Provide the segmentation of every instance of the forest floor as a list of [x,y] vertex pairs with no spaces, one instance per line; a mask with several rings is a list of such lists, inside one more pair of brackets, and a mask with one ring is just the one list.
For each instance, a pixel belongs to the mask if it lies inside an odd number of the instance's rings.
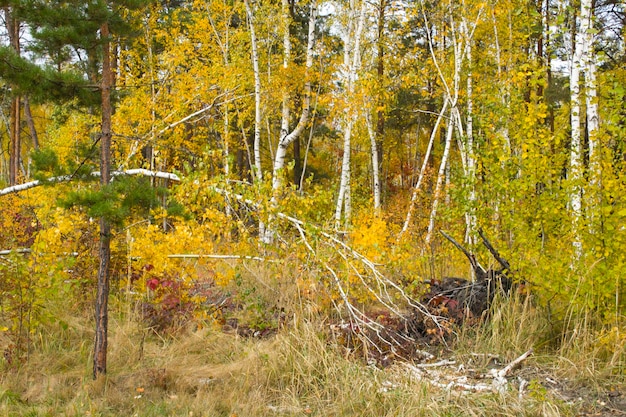
[[433,355],[422,360],[394,361],[383,367],[373,365],[340,344],[333,338],[329,323],[301,310],[302,316],[294,315],[284,327],[262,337],[244,337],[226,326],[212,324],[202,327],[184,328],[163,337],[118,311],[110,322],[109,367],[107,378],[91,380],[90,360],[92,333],[89,316],[67,316],[46,328],[32,344],[30,356],[18,364],[2,363],[0,377],[0,416],[390,416],[626,416],[626,387],[623,369],[612,365],[610,359],[601,362],[594,351],[536,349],[499,379],[495,376],[527,351],[526,341],[499,339],[507,334],[496,332],[497,314],[487,334],[486,325],[460,331],[451,343],[416,347]]

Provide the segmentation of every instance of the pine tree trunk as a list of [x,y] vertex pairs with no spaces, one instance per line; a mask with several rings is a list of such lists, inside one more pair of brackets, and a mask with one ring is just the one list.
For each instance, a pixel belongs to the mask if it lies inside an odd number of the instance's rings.
[[[16,96],[12,98],[10,110],[10,126],[9,130],[10,134],[9,165],[9,185],[13,186],[17,184],[21,155],[21,142],[20,138],[21,116],[20,96]],[[4,7],[5,23],[10,45],[19,56],[20,52],[20,39],[19,35],[20,27],[20,22],[15,18],[13,10],[9,7]]]
[[[100,221],[99,264],[97,283],[97,290],[95,310],[95,337],[93,378],[106,374],[107,356],[108,308],[110,264],[111,250],[110,251],[111,226],[106,218],[102,217]],[[101,148],[100,174],[102,187],[106,187],[110,181],[110,174],[111,122],[112,110],[110,96],[112,84],[112,75],[110,63],[110,45],[108,40],[109,34],[108,24],[104,23],[101,28],[100,33],[103,40],[102,73],[101,93],[102,101],[102,114],[101,135],[100,140]]]

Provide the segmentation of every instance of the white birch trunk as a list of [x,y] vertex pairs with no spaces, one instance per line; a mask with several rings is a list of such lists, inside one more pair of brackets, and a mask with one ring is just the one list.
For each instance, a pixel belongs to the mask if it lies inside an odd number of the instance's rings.
[[378,148],[376,140],[376,133],[374,129],[371,116],[368,109],[366,110],[365,115],[366,122],[371,148],[370,147],[372,166],[373,187],[374,205],[374,209],[377,216],[380,212],[381,204],[379,171]]
[[[304,130],[309,120],[310,112],[311,89],[310,72],[313,62],[313,50],[315,39],[315,29],[317,13],[316,3],[315,1],[311,4],[305,70],[305,83],[302,112],[298,123],[293,131],[288,132],[289,127],[290,101],[288,93],[283,94],[283,103],[281,127],[281,134],[274,158],[273,164],[272,181],[272,197],[270,202],[271,206],[277,205],[278,192],[283,185],[282,174],[285,163],[285,159],[288,146],[296,140]],[[274,238],[274,230],[271,224],[273,219],[271,215],[265,228],[261,238],[262,242],[268,244],[273,242]],[[288,22],[284,40],[285,54],[283,65],[286,70],[290,63],[290,43],[288,29]],[[287,2],[283,0],[283,17],[288,19]]]
[[[465,213],[466,227],[465,241],[469,244],[474,244],[477,225],[476,212],[476,193],[475,189],[476,173],[476,155],[474,147],[473,128],[473,102],[472,43],[473,31],[476,27],[475,24],[470,32],[466,17],[463,17],[460,27],[463,41],[464,39],[464,50],[463,55],[467,62],[466,99],[466,129],[465,134],[461,137],[465,139],[464,166],[464,170],[467,182],[467,190],[468,208]],[[457,108],[458,119],[460,119],[460,115]],[[460,127],[461,125],[461,120],[457,120]],[[459,62],[458,71],[461,71]]]
[[[261,87],[257,41],[254,22],[254,16],[248,0],[244,0],[247,13],[251,39],[251,54],[253,66],[254,80],[255,112],[254,139],[254,178],[256,182],[260,183],[263,176],[262,171],[260,147],[261,141],[260,135],[261,129]],[[266,240],[266,228],[263,220],[259,220],[259,235],[262,242]]]
[[[346,98],[344,122],[343,156],[340,186],[335,213],[335,226],[338,231],[341,226],[342,212],[344,215],[345,225],[349,223],[351,214],[350,181],[351,177],[350,168],[351,136],[352,129],[357,117],[357,113],[353,101],[354,86],[356,79],[356,75],[360,67],[360,43],[365,19],[367,3],[363,0],[361,4],[359,20],[354,34],[349,32],[353,25],[352,19],[349,19],[349,31],[346,35],[344,61],[347,71],[347,86],[345,92]],[[351,12],[353,12],[355,7],[355,1],[351,0]]]
[[311,6],[306,57],[305,78],[304,94],[302,112],[298,123],[294,130],[288,133],[289,103],[289,96],[283,96],[283,118],[281,124],[281,138],[279,141],[273,164],[273,172],[272,185],[274,191],[278,190],[282,184],[281,171],[284,169],[287,147],[297,139],[305,129],[310,117],[311,87],[310,74],[310,70],[313,64],[313,51],[315,40],[315,29],[317,14],[317,8],[315,0]]
[[436,186],[429,220],[429,224],[425,240],[426,245],[430,244],[432,239],[439,202],[443,191],[442,188],[445,176],[446,176],[446,169],[454,131],[455,127],[455,118],[451,108],[447,129],[445,146],[437,178]]
[[[230,166],[229,162],[230,150],[230,114],[229,103],[224,103],[223,134],[223,166],[225,178],[228,178],[230,174]],[[219,45],[222,52],[223,63],[228,72],[230,66],[229,53],[229,42],[230,38],[229,33],[229,25],[226,25],[223,40],[218,32],[210,13],[210,11],[207,16],[216,40]],[[230,206],[226,206],[227,214],[230,214]]]
[[348,223],[351,209],[349,192],[351,175],[350,170],[351,134],[352,127],[357,115],[353,115],[347,122],[344,127],[343,148],[343,155],[339,193],[335,213],[335,226],[338,231],[341,227],[341,223],[342,213],[344,213],[346,225]]
[[254,16],[248,0],[244,0],[247,13],[251,39],[251,54],[253,66],[254,78],[255,114],[254,139],[254,176],[256,180],[262,180],[262,172],[260,148],[261,114],[261,88],[258,53],[257,41],[254,22]]
[[596,58],[594,48],[595,42],[593,30],[593,5],[592,0],[581,0],[581,25],[580,29],[583,39],[583,47],[581,55],[581,64],[584,68],[585,76],[584,81],[586,108],[589,154],[589,176],[591,185],[599,185],[600,171],[600,162],[597,132],[599,125],[596,79],[596,66],[595,62]]
[[570,194],[570,208],[572,213],[573,239],[573,248],[578,259],[582,253],[582,243],[580,235],[580,225],[582,222],[582,183],[583,179],[582,160],[581,121],[580,82],[580,76],[582,65],[581,58],[583,46],[583,37],[581,33],[576,33],[575,43],[570,66],[570,110],[571,132],[570,159],[570,169],[568,177],[571,183]]
[[[289,29],[290,25],[289,4],[289,0],[282,0],[282,24],[284,25],[283,32],[283,66],[284,74],[286,75],[290,64],[291,56],[291,45]],[[289,89],[286,85],[283,92],[282,107],[281,129],[280,134],[280,140],[287,136],[289,128],[290,110],[290,100]]]
[[436,136],[439,130],[439,127],[443,118],[448,105],[448,101],[446,97],[441,111],[439,114],[434,127],[433,128],[424,158],[421,167],[418,180],[413,189],[411,201],[407,213],[401,232],[398,234],[397,241],[399,241],[404,233],[408,230],[419,191],[424,178],[430,156]]

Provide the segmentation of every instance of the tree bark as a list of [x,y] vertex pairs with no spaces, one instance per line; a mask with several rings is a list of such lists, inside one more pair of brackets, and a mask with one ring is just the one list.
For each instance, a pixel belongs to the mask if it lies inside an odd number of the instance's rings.
[[581,0],[581,26],[580,31],[583,38],[583,52],[581,58],[581,64],[583,65],[585,73],[584,81],[586,108],[589,157],[589,171],[590,185],[598,185],[600,180],[600,161],[598,149],[599,149],[597,134],[599,127],[599,120],[597,96],[596,75],[596,59],[594,47],[595,43],[594,37],[593,20],[593,0]]
[[[21,124],[21,113],[20,96],[14,96],[11,101],[10,114],[10,124],[9,175],[9,184],[12,186],[17,184],[18,174],[20,166],[21,152],[20,128]],[[10,7],[4,7],[5,22],[10,44],[16,53],[20,55],[20,41],[19,37],[20,23],[15,17],[13,11]]]
[[254,79],[255,113],[254,140],[254,178],[259,181],[262,177],[262,172],[260,148],[261,110],[261,87],[257,41],[254,22],[254,16],[248,0],[244,1],[247,13],[251,39],[251,56],[253,65]]
[[[279,191],[283,184],[282,172],[284,168],[287,149],[290,144],[296,141],[304,130],[309,120],[310,111],[311,91],[310,70],[313,63],[313,50],[315,39],[315,29],[317,13],[316,3],[314,0],[311,5],[306,55],[305,72],[305,83],[302,110],[299,121],[293,131],[289,132],[290,102],[290,95],[285,91],[283,95],[281,129],[280,137],[273,162],[272,181],[272,192],[271,205],[276,206]],[[287,19],[283,41],[285,50],[283,65],[285,70],[289,69],[290,59],[291,43],[289,37],[289,21],[288,5],[287,1],[283,0],[283,18]],[[272,243],[274,236],[274,231],[271,224],[273,220],[271,216],[262,235],[261,234],[263,243]],[[296,153],[295,149],[297,145],[294,145],[294,157],[296,157]]]
[[445,145],[437,177],[436,185],[429,221],[428,230],[425,239],[426,245],[429,245],[432,239],[435,225],[435,221],[439,203],[443,192],[443,183],[447,164],[450,151],[453,134],[455,127],[454,107],[452,107],[450,111],[450,117],[448,122]]
[[19,96],[12,98],[10,113],[10,135],[11,133],[10,142],[9,183],[11,185],[15,185],[17,184],[21,152],[20,129],[21,122],[20,117],[21,108],[20,103],[20,97]]
[[377,139],[377,133],[374,129],[369,110],[365,109],[365,116],[367,128],[370,140],[371,151],[372,171],[373,186],[374,208],[376,215],[380,214],[381,204],[381,188],[379,176],[379,155]]
[[[579,258],[582,254],[582,243],[580,235],[580,225],[582,222],[582,183],[583,179],[582,160],[581,121],[580,84],[580,79],[583,44],[582,34],[574,30],[575,39],[574,42],[570,68],[570,113],[571,133],[570,156],[570,164],[568,176],[570,183],[570,208],[572,216],[573,238],[573,245],[576,257]],[[576,25],[576,19],[574,19],[574,28]]]
[[[106,374],[107,356],[108,307],[110,266],[111,248],[110,250],[111,226],[108,220],[103,216],[100,220],[99,265],[97,281],[97,290],[95,310],[95,319],[96,323],[95,334],[94,359],[93,375],[94,379]],[[110,97],[112,85],[112,74],[110,60],[110,45],[108,40],[109,34],[108,22],[101,25],[100,34],[103,41],[101,94],[102,107],[101,134],[100,140],[101,146],[101,159],[100,164],[101,186],[106,187],[110,181],[110,173],[111,123],[112,109]]]
[[[310,71],[313,64],[313,51],[315,39],[315,29],[317,14],[317,8],[315,0],[311,5],[305,67],[305,83],[302,110],[299,121],[293,131],[288,132],[288,124],[290,100],[288,94],[283,95],[283,109],[281,127],[281,135],[273,163],[273,167],[272,186],[274,191],[278,190],[282,185],[281,172],[284,167],[287,147],[299,137],[304,130],[309,120],[310,113],[311,91]],[[290,47],[290,42],[285,40],[286,55]],[[285,68],[289,66],[287,55],[284,62]]]
[[473,103],[472,40],[473,32],[475,25],[470,31],[466,17],[463,17],[461,26],[463,38],[465,39],[465,50],[464,54],[467,61],[466,100],[466,129],[465,133],[466,147],[466,170],[465,174],[468,183],[467,188],[469,207],[465,214],[466,222],[466,228],[465,243],[474,244],[477,226],[476,211],[476,188],[475,184],[476,178],[476,156],[474,139],[473,134]]
[[[375,168],[380,175],[383,162],[383,144],[385,128],[385,114],[384,110],[385,105],[385,101],[383,93],[385,86],[384,74],[385,72],[385,39],[384,35],[386,10],[389,4],[388,0],[380,0],[378,20],[377,57],[377,79],[379,92],[378,103],[376,131],[376,146],[378,166]],[[379,187],[380,199],[382,199],[382,191],[383,184],[380,182]]]
[[[353,126],[357,118],[357,114],[353,100],[354,87],[357,73],[360,67],[360,43],[365,19],[367,3],[362,1],[356,30],[353,33],[354,23],[350,15],[348,32],[346,35],[344,57],[344,66],[347,71],[347,85],[344,93],[346,100],[344,113],[343,150],[343,154],[340,185],[335,213],[335,227],[338,231],[341,226],[342,212],[344,216],[345,225],[349,224],[351,213],[351,198],[350,194],[351,168],[351,135]],[[352,0],[351,5],[351,14],[355,12],[356,2]]]
[[418,180],[413,189],[411,201],[405,219],[401,232],[398,234],[397,241],[399,241],[404,233],[408,230],[411,220],[418,194],[425,175],[428,163],[435,139],[439,131],[439,127],[446,111],[448,104],[447,98],[445,98],[443,105],[432,131],[429,142],[422,164],[419,175]]
[[40,146],[39,143],[38,136],[35,125],[33,117],[31,112],[30,105],[28,98],[25,96],[23,101],[24,113],[26,121],[31,137],[33,144],[33,148],[38,151]]

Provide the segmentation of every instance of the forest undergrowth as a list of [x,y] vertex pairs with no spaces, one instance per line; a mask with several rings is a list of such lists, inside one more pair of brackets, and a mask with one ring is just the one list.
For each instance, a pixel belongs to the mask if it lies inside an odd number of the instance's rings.
[[[368,362],[362,351],[347,346],[331,331],[337,319],[320,309],[319,301],[293,282],[293,269],[267,263],[263,268],[251,261],[232,284],[204,299],[205,316],[194,317],[184,310],[160,327],[153,316],[146,314],[145,302],[129,296],[119,284],[111,299],[108,375],[92,381],[91,364],[93,331],[90,302],[57,297],[40,305],[49,320],[32,332],[25,352],[11,359],[6,349],[0,377],[0,415],[9,416],[271,416],[275,415],[366,416],[462,415],[467,416],[534,416],[623,415],[626,406],[624,374],[626,347],[617,334],[599,333],[595,324],[578,316],[567,331],[555,329],[544,309],[536,304],[531,297],[521,294],[497,298],[483,320],[454,327],[445,339],[416,345],[416,350],[428,352],[432,357],[393,361],[384,365]],[[505,376],[506,384],[497,390],[492,375],[533,347],[533,354]],[[276,300],[276,287],[281,289],[280,300]],[[202,277],[206,268],[196,268]]]

